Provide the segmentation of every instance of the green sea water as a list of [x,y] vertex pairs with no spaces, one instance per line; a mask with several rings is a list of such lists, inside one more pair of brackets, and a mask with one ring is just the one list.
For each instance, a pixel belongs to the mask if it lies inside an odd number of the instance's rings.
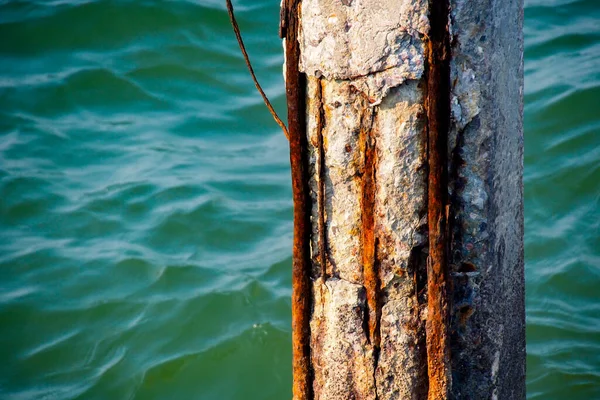
[[[0,399],[287,399],[291,393],[291,330],[290,325],[292,204],[287,143],[263,105],[246,71],[221,0],[0,0]],[[528,365],[527,379],[529,399],[600,399],[600,4],[595,0],[529,0],[525,12],[525,195]],[[238,0],[235,8],[257,73],[276,109],[284,113],[281,45],[277,37],[279,0]]]

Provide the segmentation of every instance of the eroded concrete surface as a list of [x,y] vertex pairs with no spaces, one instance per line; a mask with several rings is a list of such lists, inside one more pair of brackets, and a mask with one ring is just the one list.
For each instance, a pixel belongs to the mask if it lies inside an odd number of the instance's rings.
[[[357,0],[303,0],[301,11],[301,68],[307,75],[307,126],[312,207],[313,311],[311,322],[311,340],[315,399],[425,399],[427,383],[424,329],[426,296],[425,286],[427,177],[426,120],[423,104],[424,47],[428,30],[427,1]],[[458,399],[477,398],[524,399],[524,310],[522,225],[522,36],[514,37],[522,28],[521,3],[510,0],[452,1],[451,128],[449,143],[452,242],[451,273],[453,286],[452,343],[452,396]],[[376,246],[380,343],[374,343],[367,329],[369,314],[363,269],[361,235],[364,201],[362,180],[365,172],[365,139],[375,141],[375,195],[373,205]],[[321,209],[324,213],[325,235],[319,235],[318,223]],[[318,196],[320,184],[324,189],[323,199]],[[321,257],[320,249],[325,249],[326,257]]]
[[523,73],[522,2],[518,0],[451,0],[452,52],[451,64],[453,125],[449,141],[452,203],[453,212],[452,271],[453,280],[452,357],[453,393],[454,398],[525,399],[525,341],[522,174],[523,170]]
[[[321,181],[325,188],[326,269],[319,265],[312,269],[315,288],[313,324],[311,329],[315,378],[314,387],[316,399],[376,399],[415,398],[422,391],[424,375],[420,372],[425,365],[421,310],[418,298],[414,252],[420,252],[425,242],[423,231],[426,197],[424,117],[421,90],[415,81],[393,88],[379,106],[371,106],[365,95],[352,86],[352,81],[344,80],[329,81],[311,76],[308,86],[309,111],[321,108],[320,117],[311,115],[308,120],[310,165],[315,177],[310,182],[313,204],[313,263],[320,264],[317,223],[319,206],[318,187]],[[380,329],[381,341],[380,348],[375,348],[367,331],[367,314],[365,280],[361,256],[361,211],[364,206],[374,207],[374,224],[377,235],[377,258],[380,287],[377,294],[381,308]],[[365,172],[365,131],[370,131],[375,144],[376,163],[374,204],[363,204],[362,180]],[[351,309],[354,317],[332,318],[343,309]],[[353,288],[335,296],[329,294],[343,287]],[[320,156],[325,155],[323,172],[319,174]],[[323,153],[318,150],[319,135],[323,136]],[[351,339],[344,332],[352,334],[352,345],[347,342]]]
[[368,1],[354,0],[303,0],[301,8],[301,23],[300,42],[302,50],[300,68],[310,76],[322,77],[328,80],[353,80],[353,85],[365,93],[372,104],[379,104],[390,89],[401,84],[408,79],[420,79],[424,70],[424,49],[423,36],[427,34],[429,28],[427,16],[427,0],[372,0]]

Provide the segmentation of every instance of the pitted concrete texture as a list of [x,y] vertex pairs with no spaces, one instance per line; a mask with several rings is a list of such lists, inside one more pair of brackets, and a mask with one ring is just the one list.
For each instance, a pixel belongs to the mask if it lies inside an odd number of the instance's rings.
[[[312,248],[315,310],[313,314],[311,329],[315,375],[314,388],[316,399],[371,398],[377,388],[379,400],[400,398],[417,399],[426,387],[426,367],[422,315],[417,293],[416,270],[425,267],[423,258],[415,264],[413,252],[420,251],[427,239],[423,233],[426,211],[426,161],[425,114],[423,108],[423,94],[416,80],[392,89],[379,106],[371,107],[365,95],[354,88],[351,81],[309,77],[307,102],[308,108],[309,169],[313,175],[309,182],[313,204],[311,218],[313,226]],[[365,322],[367,310],[365,281],[361,256],[362,209],[365,205],[374,208],[374,224],[377,234],[377,247],[380,287],[377,297],[380,301],[380,316],[381,350],[373,348]],[[362,181],[365,167],[365,134],[368,130],[375,144],[375,204],[364,204]],[[320,179],[324,179],[325,191],[324,203],[327,250],[325,280],[320,265],[317,222],[319,209],[317,193]],[[323,135],[324,171],[319,175],[319,134]],[[335,317],[336,313],[351,308],[354,314]],[[350,332],[351,337],[347,339],[345,332]]]
[[368,96],[371,104],[379,104],[389,89],[398,86],[408,79],[420,79],[424,70],[424,47],[423,38],[429,30],[429,22],[427,18],[427,0],[373,0],[369,1],[351,0],[334,1],[328,0],[303,0],[301,7],[301,20],[300,43],[302,48],[300,69],[309,76],[322,77],[329,80],[354,80],[353,85]]
[[522,176],[523,168],[523,73],[522,0],[451,0],[452,47],[451,64],[453,125],[450,134],[450,170],[453,176],[451,184],[454,217],[452,246],[453,306],[451,347],[453,383],[452,390],[454,398],[525,399],[525,339]]
[[[301,7],[301,68],[307,75],[307,132],[312,213],[313,311],[310,323],[315,400],[363,399],[419,399],[427,397],[427,368],[424,325],[426,310],[427,208],[427,127],[424,85],[424,55],[429,28],[427,0],[303,0]],[[522,0],[451,0],[451,130],[449,134],[449,190],[451,201],[451,248],[452,310],[451,335],[452,399],[525,399],[525,350],[522,173],[523,166],[522,107],[523,73]],[[361,253],[362,209],[366,206],[373,206],[378,286],[380,349],[373,346],[367,325],[369,313]],[[374,141],[374,204],[364,204],[365,140]],[[318,185],[324,184],[325,244],[320,243],[319,227]],[[326,249],[325,266],[321,266],[320,245]],[[324,154],[324,169],[320,171],[320,154]]]
[[314,393],[316,399],[353,399],[376,400],[376,394],[374,377],[373,349],[366,337],[363,327],[366,309],[364,288],[360,285],[351,283],[340,279],[332,278],[325,281],[319,279],[314,282],[313,290],[315,302],[315,306],[311,324],[311,346],[313,350],[312,361],[315,373],[314,380]]

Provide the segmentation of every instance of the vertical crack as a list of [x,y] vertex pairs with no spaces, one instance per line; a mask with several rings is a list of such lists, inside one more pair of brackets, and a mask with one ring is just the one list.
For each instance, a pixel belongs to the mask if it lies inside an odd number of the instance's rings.
[[427,306],[426,337],[429,388],[428,393],[428,400],[441,400],[448,399],[451,385],[449,333],[448,329],[450,308],[449,304],[448,255],[447,219],[448,195],[448,155],[447,151],[450,116],[450,45],[448,28],[449,8],[449,0],[429,0],[430,31],[427,49],[427,95],[425,102],[428,120],[428,162],[429,166],[428,187],[428,209],[429,255],[427,266]]
[[370,111],[370,120],[366,124],[361,121],[360,143],[364,146],[364,168],[362,176],[361,223],[361,232],[363,275],[366,297],[367,308],[365,315],[367,322],[366,326],[367,339],[373,347],[374,367],[374,374],[373,378],[376,386],[375,374],[378,362],[380,346],[380,320],[381,316],[380,291],[376,251],[377,245],[376,240],[374,215],[376,186],[375,182],[376,164],[377,164],[375,138],[373,130],[376,113],[376,107]]
[[325,116],[323,100],[323,83],[321,79],[317,79],[317,83],[316,102],[318,106],[317,123],[317,149],[318,155],[317,178],[317,196],[318,218],[318,237],[319,261],[321,269],[321,276],[324,281],[327,279],[327,250],[325,214],[325,155],[323,133],[325,121]]
[[379,348],[380,344],[379,319],[380,315],[378,294],[379,290],[379,281],[376,260],[376,243],[374,215],[375,195],[375,175],[376,163],[375,140],[373,132],[376,111],[373,107],[367,127],[363,127],[361,142],[364,143],[364,170],[362,178],[362,229],[361,233],[362,237],[362,257],[364,281],[367,295],[367,303],[369,310],[369,337],[371,342],[375,348]]

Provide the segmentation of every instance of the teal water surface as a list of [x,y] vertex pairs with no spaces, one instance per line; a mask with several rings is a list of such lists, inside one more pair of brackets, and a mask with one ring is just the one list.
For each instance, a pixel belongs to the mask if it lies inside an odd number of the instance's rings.
[[[290,289],[292,210],[287,143],[261,102],[244,67],[222,1],[44,0],[0,0],[0,355],[0,399],[286,399],[291,395]],[[528,370],[528,390],[530,399],[600,399],[600,191],[600,9],[595,0],[531,0],[526,3],[525,179]],[[240,0],[234,4],[257,73],[275,108],[284,113],[281,46],[277,37],[279,0]]]
[[594,0],[531,0],[526,3],[525,14],[525,225],[528,397],[532,399],[600,399],[600,3]]

